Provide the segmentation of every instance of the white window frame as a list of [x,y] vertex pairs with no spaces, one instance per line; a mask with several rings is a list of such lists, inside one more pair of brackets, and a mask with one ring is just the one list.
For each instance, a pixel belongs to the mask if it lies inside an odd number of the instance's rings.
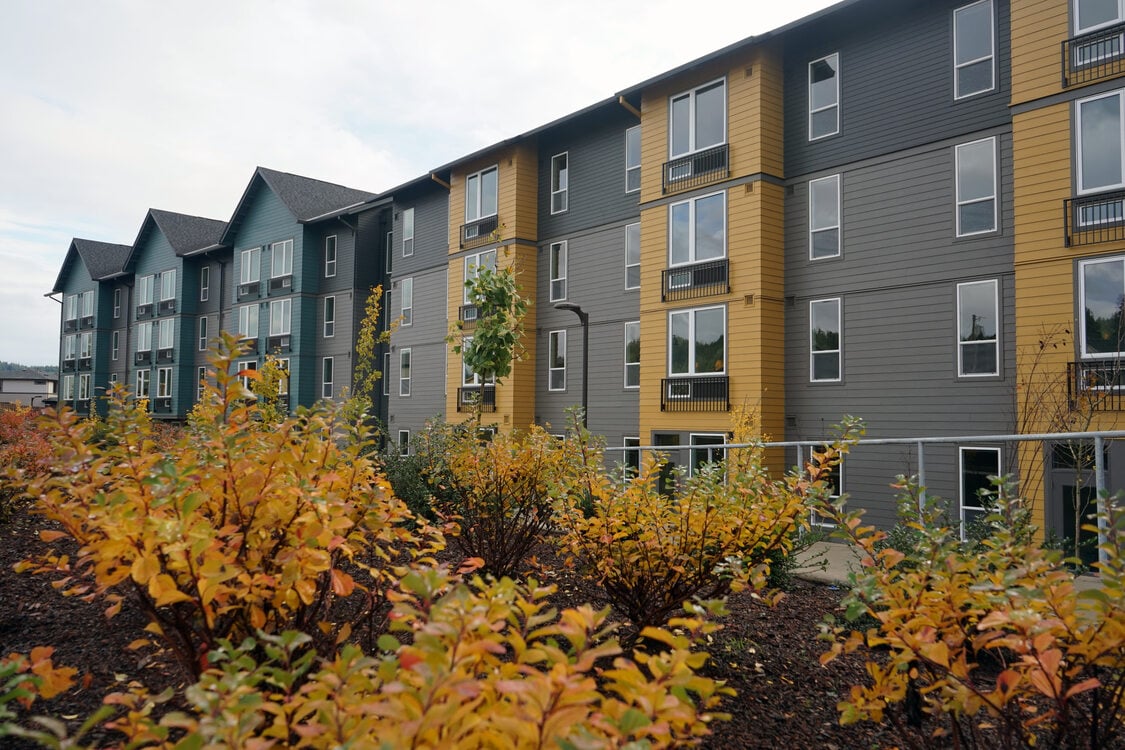
[[206,315],[199,317],[198,330],[198,351],[206,351],[209,343],[208,327],[209,325],[207,316]]
[[120,343],[120,332],[115,330],[111,335],[111,361],[118,361],[119,357]]
[[197,368],[197,381],[196,400],[199,401],[203,398],[205,390],[206,384],[207,369],[204,365]]
[[118,381],[118,374],[115,372],[111,372],[108,377],[108,382],[110,386],[115,385]]
[[152,351],[152,322],[140,322],[137,328],[137,352]]
[[65,307],[65,320],[70,321],[76,321],[78,318],[78,294],[66,295],[64,309]]
[[1079,355],[1083,360],[1120,359],[1125,353],[1125,341],[1117,342],[1116,351],[1104,352],[1091,352],[1087,350],[1088,335],[1086,328],[1086,270],[1089,266],[1116,264],[1121,267],[1123,283],[1121,294],[1125,297],[1125,256],[1102,256],[1078,261],[1078,277],[1079,293],[1078,302],[1079,336]]
[[322,379],[322,398],[327,398],[329,399],[333,397],[334,363],[334,357],[323,357],[321,371]]
[[135,380],[135,397],[139,399],[145,399],[149,398],[150,392],[151,371],[147,368],[137,370]]
[[260,282],[261,264],[261,246],[242,250],[240,253],[240,284],[243,285]]
[[[1002,327],[999,315],[999,285],[997,279],[957,283],[957,326],[956,337],[958,353],[958,377],[967,378],[995,377],[999,375],[1000,361],[1000,332]],[[962,338],[961,327],[962,290],[969,287],[983,287],[991,285],[993,308],[992,312],[995,329],[995,335],[994,339],[968,340]],[[971,373],[965,372],[965,358],[964,353],[967,346],[979,347],[986,343],[991,343],[994,349],[995,371],[984,373]]]
[[91,397],[91,390],[90,386],[91,382],[91,377],[89,373],[83,373],[78,375],[78,386],[77,401],[88,401]]
[[332,278],[336,276],[337,268],[338,239],[337,235],[329,235],[325,237],[325,253],[324,278]]
[[[497,268],[497,252],[495,248],[471,255],[465,256],[464,261],[463,294],[463,304],[475,304],[475,300],[471,299],[468,286],[469,281],[477,277],[481,268],[488,268],[494,272]],[[491,262],[484,262],[484,258],[490,258]]]
[[280,336],[289,335],[291,331],[292,305],[292,297],[270,301],[269,310],[269,336]]
[[621,465],[622,469],[622,480],[628,481],[639,475],[642,463],[641,451],[639,450],[641,443],[639,436],[624,436],[622,444],[623,449]]
[[[623,359],[623,388],[630,389],[640,389],[640,351],[638,346],[636,361],[630,361],[629,343],[633,339],[640,341],[640,321],[631,321],[624,324]],[[630,384],[630,371],[635,373],[635,384]],[[635,338],[630,335],[630,331],[635,331]]]
[[[625,226],[624,238],[625,252],[625,289],[630,290],[640,289],[641,283],[641,272],[640,274],[641,260],[640,223],[635,222]],[[636,268],[636,284],[630,285],[630,272],[631,268]],[[636,261],[631,263],[630,259]]]
[[171,398],[172,388],[172,367],[162,367],[157,369],[157,398]]
[[[976,498],[966,498],[965,456],[968,451],[974,451],[994,453],[996,457],[996,472],[989,476],[999,476],[1002,468],[1002,448],[993,446],[958,446],[958,478],[959,482],[958,493],[962,539],[966,539],[966,528],[968,523],[965,510],[977,511],[986,516],[986,510],[983,506],[976,504],[980,501]],[[974,504],[969,504],[969,499]]]
[[279,376],[277,387],[279,396],[285,396],[289,395],[290,379],[289,373],[290,363],[290,359],[286,358],[276,360]]
[[549,297],[551,302],[566,300],[568,295],[567,283],[568,275],[568,244],[566,240],[550,243],[549,250]]
[[[258,367],[258,363],[257,360],[244,360],[237,363],[236,368],[237,368],[236,372],[251,371],[257,371]],[[252,390],[251,381],[249,377],[240,375],[238,378],[243,388],[247,390]]]
[[174,268],[160,272],[160,301],[167,301],[176,299],[176,272]]
[[410,430],[398,430],[398,448],[400,456],[406,456],[410,455]]
[[209,300],[210,272],[210,265],[203,265],[200,269],[200,301],[205,302]]
[[[725,144],[728,138],[728,96],[725,76],[704,83],[669,97],[668,104],[668,150],[670,159],[686,156]],[[699,92],[713,88],[717,85],[722,87],[722,110],[720,114],[720,118],[722,125],[722,136],[718,142],[702,145],[698,144],[698,135],[696,131],[697,99]],[[673,113],[675,102],[686,98],[688,102],[688,146],[686,151],[676,152],[674,144],[675,138]]]
[[77,346],[77,334],[70,334],[65,336],[64,335],[63,357],[64,361],[71,361],[76,358]]
[[385,273],[390,274],[392,270],[393,246],[393,231],[388,231],[386,234],[385,249]]
[[689,433],[689,459],[687,463],[688,475],[692,476],[696,473],[697,453],[701,451],[706,453],[709,460],[713,452],[718,451],[723,455],[719,461],[706,460],[700,463],[712,463],[725,462],[726,456],[726,449],[722,447],[716,447],[713,442],[702,443],[696,441],[701,438],[713,440],[717,439],[720,446],[725,445],[727,437],[724,433]]
[[[625,194],[640,192],[641,158],[641,125],[636,125],[625,130]],[[636,147],[636,163],[630,161],[630,149],[631,139],[635,139]],[[635,186],[630,187],[631,181],[635,181]],[[629,179],[635,174],[635,180]]]
[[[499,181],[498,165],[494,165],[465,176],[465,182],[466,187],[465,194],[465,223],[475,222],[498,214]],[[493,171],[496,175],[495,184],[495,194],[493,198],[496,208],[488,213],[484,213],[484,193],[482,189],[484,182],[484,176]],[[475,179],[477,186],[476,199],[471,206],[469,198],[469,188]]]
[[[271,261],[271,278],[275,279],[293,275],[294,249],[294,241],[290,239],[280,241],[271,243],[270,247]],[[279,267],[279,257],[281,262]]]
[[86,331],[78,334],[78,355],[79,359],[88,359],[92,357],[93,341],[92,332]]
[[383,357],[383,366],[381,376],[383,386],[382,390],[384,396],[390,396],[391,394],[389,373],[391,365],[391,352],[384,352]]
[[[839,134],[841,129],[840,97],[840,79],[841,73],[839,52],[835,52],[808,62],[808,141],[814,141]],[[832,103],[814,109],[812,100],[813,74],[813,66],[830,60],[834,71],[835,97]],[[830,132],[826,132],[819,135],[813,135],[813,115],[835,108],[835,128]]]
[[[842,252],[842,213],[841,174],[836,174],[808,181],[809,199],[808,207],[809,213],[809,260],[814,261],[840,257]],[[832,193],[835,204],[835,223],[816,227],[815,222],[817,202],[816,196],[820,186],[834,186]],[[835,252],[823,255],[816,255],[814,238],[819,233],[831,232],[836,231],[836,247]]]
[[[998,178],[996,138],[992,137],[959,144],[955,148],[956,237],[966,237],[997,232],[998,228]],[[990,157],[989,162],[991,166],[992,188],[991,194],[987,196],[962,200],[961,192],[962,152],[967,153],[967,149],[987,142],[990,147]],[[962,207],[982,202],[992,201],[992,224],[990,228],[971,231],[963,231],[962,224]]]
[[[827,469],[828,477],[827,481],[831,484],[834,478],[834,485],[828,495],[829,502],[835,504],[844,493],[846,455],[841,455],[838,464]],[[810,513],[810,521],[813,525],[825,528],[834,528],[838,525],[815,511],[813,509]],[[814,449],[822,451],[830,446],[822,445]]]
[[[566,391],[567,359],[567,338],[565,329],[550,331],[548,335],[548,354],[547,358],[548,370],[548,390],[554,392]],[[561,359],[561,366],[556,363],[556,359]]]
[[1116,18],[1111,20],[1085,27],[1081,26],[1080,0],[1073,0],[1072,6],[1073,20],[1073,24],[1076,36],[1125,22],[1125,4],[1122,0],[1118,0],[1117,4],[1118,8]]
[[407,347],[399,350],[399,384],[398,395],[401,397],[411,397],[412,363],[412,355],[411,348]]
[[[729,344],[728,318],[726,305],[711,305],[706,306],[669,311],[667,326],[667,372],[670,377],[721,376],[726,374],[727,355]],[[723,353],[721,370],[709,370],[701,372],[695,370],[697,340],[696,335],[696,319],[699,313],[718,309],[722,312],[723,332]],[[688,315],[688,346],[687,369],[683,372],[677,372],[673,370],[673,348],[672,344],[673,318],[680,315]]]
[[414,253],[415,221],[415,211],[414,207],[403,209],[402,218],[402,229],[403,233],[402,248],[402,257],[412,257]]
[[413,320],[413,277],[408,277],[400,280],[399,284],[400,308],[400,327],[411,327]]
[[116,319],[120,318],[121,308],[121,295],[122,289],[118,287],[113,290],[113,300],[112,304],[113,308],[113,318]]
[[[836,297],[809,301],[809,378],[811,383],[830,383],[841,382],[843,378],[843,333],[844,323],[842,313],[842,298]],[[837,349],[817,349],[815,339],[815,310],[822,305],[834,305],[836,310],[838,344]],[[815,364],[817,355],[835,355],[837,363],[837,375],[833,378],[817,378]]]
[[[1077,183],[1077,193],[1081,195],[1094,194],[1119,189],[1125,187],[1125,89],[1117,90],[1077,100],[1075,104],[1075,140],[1076,144],[1075,163],[1075,171]],[[1120,171],[1121,179],[1118,183],[1086,187],[1083,165],[1083,143],[1082,132],[1083,106],[1092,102],[1116,96],[1118,104],[1118,122],[1120,135],[1118,155],[1121,161]]]
[[[495,383],[495,375],[491,376],[487,379],[482,379],[479,374],[469,369],[462,353],[462,387],[470,388],[481,387]],[[462,338],[462,350],[463,354],[471,346],[472,336],[466,336]]]
[[335,325],[335,295],[329,295],[324,298],[323,307],[323,338],[333,338]]
[[89,318],[93,317],[94,297],[93,289],[80,293],[80,316],[83,318]]
[[[726,190],[695,197],[669,204],[668,213],[668,258],[670,267],[690,266],[697,263],[717,261],[727,257],[728,245],[728,223]],[[702,201],[710,199],[716,197],[722,197],[722,253],[717,257],[698,258],[697,237],[698,226],[697,217],[697,204]],[[688,205],[688,235],[687,260],[677,262],[673,258],[673,215],[677,207]]]
[[550,211],[552,215],[568,212],[569,174],[569,152],[565,151],[552,156],[550,168]]
[[255,302],[238,307],[238,333],[241,339],[256,340],[260,337],[259,303]]
[[74,375],[68,374],[63,376],[62,389],[61,397],[63,401],[70,401],[74,400]]
[[[979,0],[953,10],[953,28],[954,96],[955,100],[965,99],[995,90],[996,86],[996,79],[995,60],[996,50],[995,15],[992,0]],[[980,5],[988,5],[990,51],[988,55],[965,61],[958,62],[959,58],[958,47],[958,14]],[[960,89],[960,78],[959,74],[962,68],[978,64],[987,60],[990,64],[990,84],[988,88],[962,93]]]
[[157,342],[157,346],[158,350],[170,350],[174,348],[174,342],[175,330],[173,318],[163,318],[158,321]]
[[137,283],[137,306],[149,305],[153,304],[154,282],[155,276],[150,274],[138,278]]

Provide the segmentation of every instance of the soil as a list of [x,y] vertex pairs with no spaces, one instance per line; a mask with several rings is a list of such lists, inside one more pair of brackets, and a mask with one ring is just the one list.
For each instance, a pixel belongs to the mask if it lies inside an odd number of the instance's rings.
[[[746,748],[847,750],[897,746],[889,727],[869,723],[845,727],[839,725],[836,705],[854,684],[862,684],[867,679],[861,653],[842,657],[823,667],[817,660],[826,645],[818,639],[818,624],[826,613],[837,612],[843,593],[839,588],[794,579],[780,604],[771,608],[748,594],[732,596],[728,614],[708,649],[713,658],[705,670],[709,676],[725,680],[738,694],[722,707],[732,719],[713,724],[714,734],[702,745],[707,748]],[[99,706],[104,695],[137,680],[156,694],[169,686],[183,688],[183,678],[174,664],[150,651],[128,649],[129,644],[141,637],[145,619],[138,609],[127,604],[115,618],[106,620],[103,605],[60,596],[47,576],[15,573],[12,565],[45,549],[36,532],[48,523],[22,511],[0,525],[0,655],[29,652],[35,646],[55,646],[55,663],[79,668],[79,686],[53,700],[36,702],[33,713],[64,719],[72,730]],[[589,584],[558,566],[542,577],[559,585],[558,606],[572,606],[594,596]],[[92,744],[109,743],[108,736],[96,732],[85,739]],[[32,747],[7,737],[4,748]],[[549,566],[551,556],[548,550],[538,558]]]

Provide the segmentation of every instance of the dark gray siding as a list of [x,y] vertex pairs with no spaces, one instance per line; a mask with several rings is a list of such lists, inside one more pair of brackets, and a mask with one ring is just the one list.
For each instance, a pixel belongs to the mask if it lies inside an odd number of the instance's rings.
[[[421,189],[416,189],[404,195],[395,197],[392,250],[392,274],[397,277],[410,274],[439,265],[446,266],[449,247],[448,242],[449,192],[436,183]],[[403,212],[410,208],[414,208],[414,247],[412,255],[403,257]]]
[[[846,25],[832,15],[788,36],[785,47],[785,172],[791,177],[1010,122],[1007,106],[1010,97],[1009,52],[1009,10],[1007,0],[994,0],[996,23],[996,90],[961,100],[954,101],[952,18],[953,9],[969,4],[963,0],[891,0],[848,7]],[[808,141],[808,63],[834,52],[840,54],[840,134]]]
[[[394,319],[399,319],[402,311],[401,281],[405,278],[412,278],[413,298],[412,323],[408,326],[399,326],[392,335],[390,368],[384,374],[388,384],[390,417],[389,425],[392,438],[396,438],[399,430],[410,430],[412,435],[421,430],[428,418],[444,416],[445,406],[445,370],[448,344],[444,341],[448,331],[446,316],[447,271],[443,264],[411,275],[396,275],[391,312]],[[400,396],[400,354],[403,349],[411,349],[411,380],[409,396]]]
[[[541,238],[573,232],[623,220],[638,213],[638,192],[625,193],[625,133],[628,128],[639,124],[635,117],[619,105],[597,111],[541,136],[539,143],[539,234]],[[551,162],[553,155],[568,151],[569,188],[568,193],[568,209],[562,213],[551,215]]]

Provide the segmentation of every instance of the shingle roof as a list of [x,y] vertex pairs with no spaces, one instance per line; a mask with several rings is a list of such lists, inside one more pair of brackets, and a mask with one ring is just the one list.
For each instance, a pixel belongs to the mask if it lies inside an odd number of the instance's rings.
[[57,376],[45,373],[41,371],[32,369],[22,369],[18,370],[12,369],[0,370],[0,380],[57,380]]
[[107,243],[78,238],[74,238],[69,248],[52,291],[57,292],[63,291],[65,277],[76,258],[81,259],[92,279],[101,280],[114,276],[122,272],[133,248],[128,245]]
[[227,222],[155,209],[150,209],[148,213],[174,250],[177,256],[182,256],[196,250],[218,244],[226,227]]

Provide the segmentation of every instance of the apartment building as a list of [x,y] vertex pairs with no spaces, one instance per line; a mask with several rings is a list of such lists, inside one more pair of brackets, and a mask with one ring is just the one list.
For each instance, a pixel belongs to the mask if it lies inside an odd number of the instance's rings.
[[[1075,427],[1115,427],[1125,291],[1125,97],[1119,85],[1125,30],[1120,3],[1055,0],[847,0],[781,28],[734,44],[648,79],[560,119],[450,162],[378,195],[260,168],[216,238],[217,224],[153,211],[128,251],[75,239],[56,287],[64,302],[60,360],[73,376],[88,358],[87,398],[105,374],[161,394],[161,325],[171,328],[170,402],[154,401],[155,413],[178,419],[190,408],[206,341],[217,329],[236,331],[252,346],[242,368],[256,368],[267,351],[286,360],[293,404],[338,397],[351,385],[355,338],[369,287],[382,283],[388,345],[377,353],[384,376],[376,408],[393,450],[410,451],[410,440],[432,417],[461,422],[479,405],[486,421],[503,429],[539,423],[563,433],[568,407],[585,405],[589,428],[615,447],[661,445],[688,471],[718,456],[740,406],[757,413],[763,434],[774,440],[825,440],[845,413],[864,418],[869,437],[993,435]],[[913,446],[864,446],[850,454],[834,480],[879,525],[894,523],[893,477],[925,469],[930,494],[947,498],[952,514],[968,522],[984,513],[976,491],[997,473],[1017,473],[1046,523],[1063,534],[1084,477],[1054,449],[967,439],[919,451]],[[467,369],[448,341],[452,322],[463,321],[469,339],[480,312],[464,286],[481,268],[512,267],[531,308],[515,369],[498,385]],[[79,340],[87,289],[93,292],[95,343],[84,350]],[[155,327],[154,363],[139,363],[142,326]],[[118,289],[132,318],[100,317]],[[797,452],[776,450],[767,457],[777,470],[796,462]],[[157,305],[150,318],[138,316],[139,295]],[[174,306],[161,311],[167,271]],[[1062,394],[1048,420],[1047,393]],[[120,327],[119,349],[108,339]]]

